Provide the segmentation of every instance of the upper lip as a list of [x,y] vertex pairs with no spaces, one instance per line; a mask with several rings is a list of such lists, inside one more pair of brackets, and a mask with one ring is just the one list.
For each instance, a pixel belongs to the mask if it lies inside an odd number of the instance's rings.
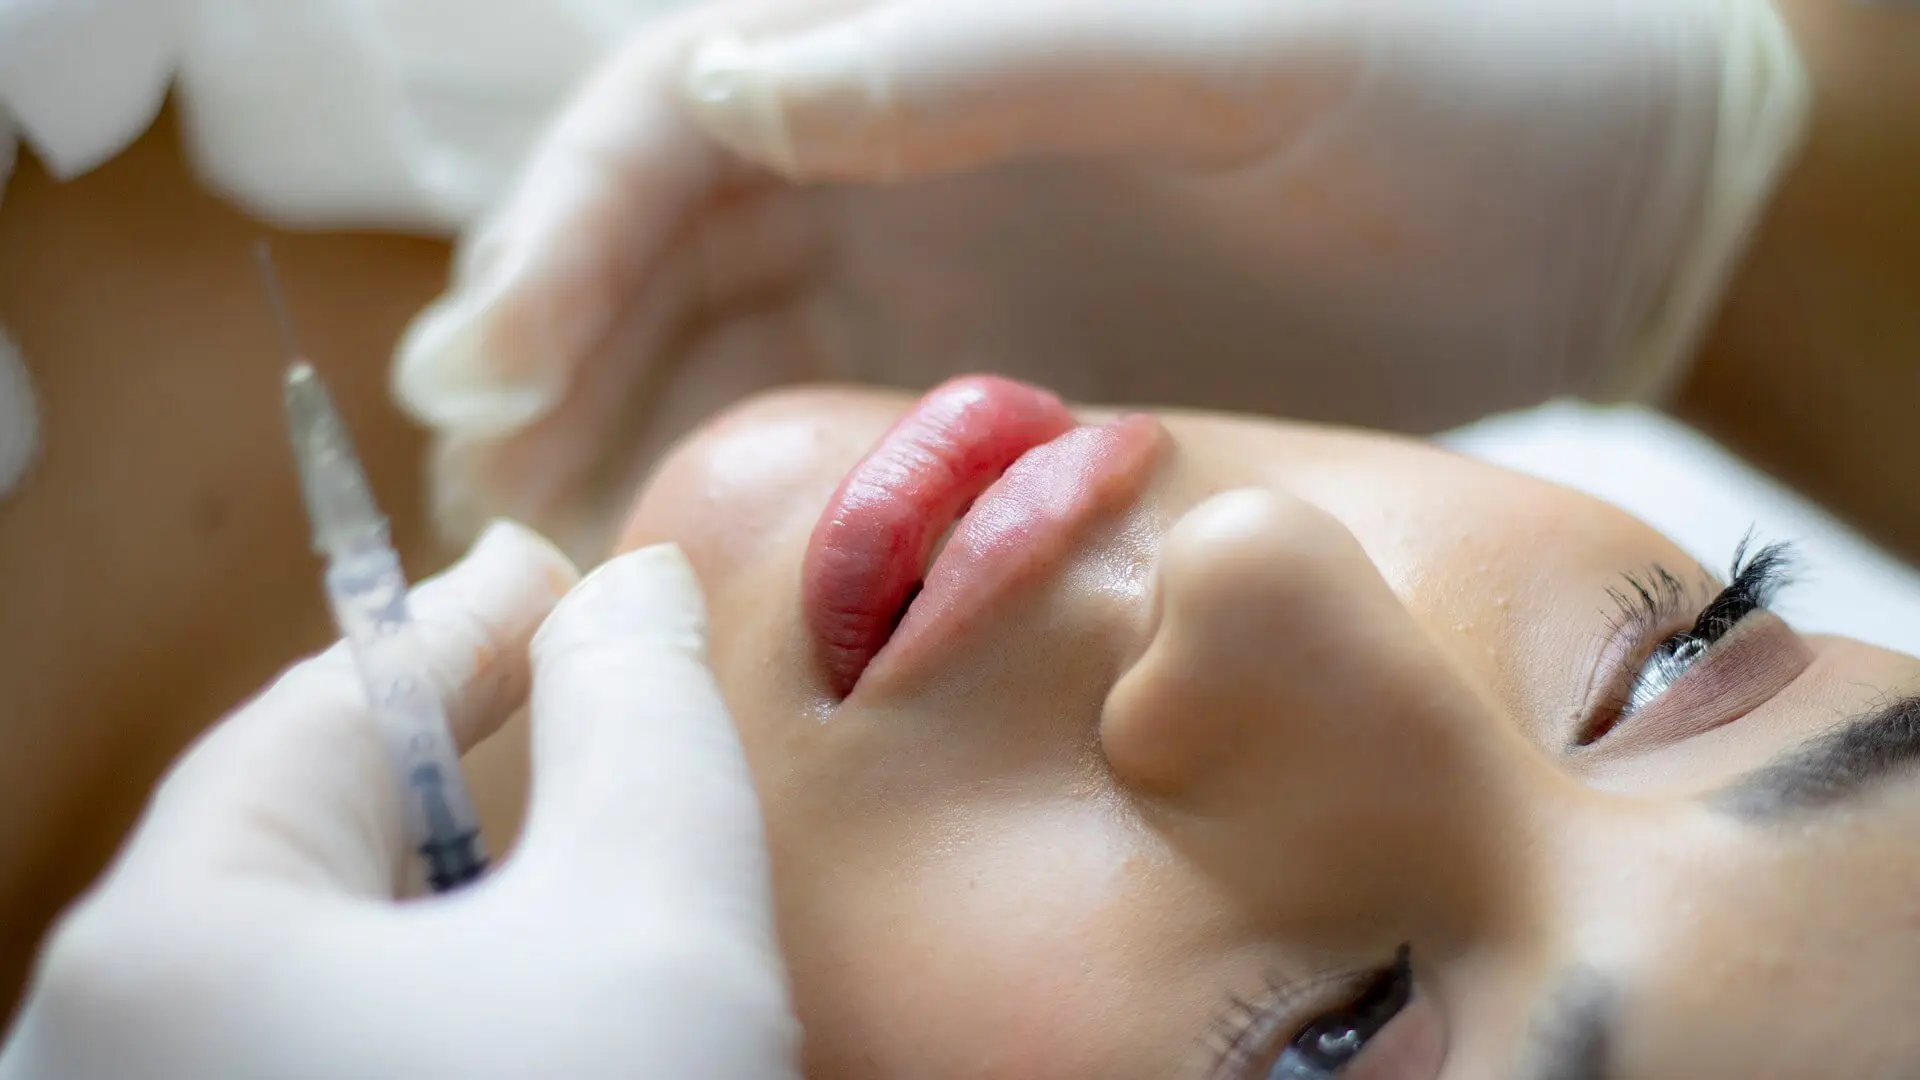
[[[847,696],[884,647],[890,657],[941,636],[933,631],[964,621],[946,617],[958,610],[973,611],[1066,548],[1078,522],[1119,499],[1130,500],[1160,438],[1158,423],[1139,416],[1099,428],[1082,428],[1057,397],[1031,386],[988,375],[950,381],[926,395],[841,482],[816,524],[803,567],[802,612],[832,694]],[[954,538],[931,567],[928,562],[950,528]],[[991,513],[974,512],[975,503],[994,507]]]
[[1056,397],[1018,383],[991,377],[971,377],[952,381],[930,392],[849,472],[824,509],[808,545],[802,581],[804,612],[832,690],[844,697],[888,636],[921,582],[932,548],[968,507],[1018,456],[1073,427],[1073,417]]

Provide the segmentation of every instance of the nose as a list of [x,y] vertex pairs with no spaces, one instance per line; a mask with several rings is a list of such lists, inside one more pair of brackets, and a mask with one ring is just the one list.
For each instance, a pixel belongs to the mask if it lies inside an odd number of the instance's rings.
[[1250,892],[1278,905],[1273,915],[1296,923],[1332,911],[1344,918],[1389,915],[1377,907],[1418,896],[1426,914],[1476,904],[1487,885],[1524,869],[1517,861],[1544,794],[1550,799],[1555,775],[1395,596],[1351,531],[1317,507],[1280,492],[1249,489],[1215,496],[1182,517],[1166,538],[1159,562],[1154,629],[1146,651],[1111,690],[1101,717],[1101,744],[1114,772],[1188,856],[1211,863],[1220,876],[1258,878]]

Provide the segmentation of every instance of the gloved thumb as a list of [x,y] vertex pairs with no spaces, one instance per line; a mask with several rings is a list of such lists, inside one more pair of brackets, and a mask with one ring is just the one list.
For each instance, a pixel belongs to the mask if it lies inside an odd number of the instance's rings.
[[[310,882],[383,899],[399,890],[404,870],[399,791],[356,666],[344,642],[291,668],[265,692],[210,730],[165,777],[117,872],[158,874],[171,880],[233,873]],[[408,598],[424,674],[439,690],[456,745],[463,751],[496,729],[524,699],[528,687],[527,648],[536,628],[576,577],[571,563],[543,539],[519,526],[504,522],[487,529],[464,560],[413,590]]]
[[533,643],[533,762],[529,815],[514,868],[578,906],[601,898],[635,918],[655,917],[649,901],[687,904],[675,917],[721,920],[730,935],[747,936],[773,954],[769,870],[759,809],[741,744],[706,658],[706,617],[700,586],[680,548],[666,543],[619,556],[600,567],[561,602]]
[[1343,2],[1244,0],[1204,4],[1175,0],[1033,2],[1029,0],[899,0],[799,32],[755,39],[750,28],[708,38],[691,52],[681,90],[699,125],[736,153],[794,179],[877,181],[977,167],[1020,155],[1136,152],[1179,159],[1230,160],[1252,156],[1287,141],[1350,92],[1362,62],[1365,24]]

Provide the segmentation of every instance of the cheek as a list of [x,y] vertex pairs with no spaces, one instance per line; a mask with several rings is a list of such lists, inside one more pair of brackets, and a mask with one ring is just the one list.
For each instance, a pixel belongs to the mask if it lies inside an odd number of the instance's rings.
[[1213,983],[1195,976],[1200,938],[1184,931],[1210,903],[1163,904],[1182,887],[1151,867],[1152,858],[1097,805],[1075,804],[1025,808],[970,808],[963,823],[949,822],[922,835],[864,833],[804,859],[784,859],[783,931],[808,1042],[809,1072],[837,1077],[1018,1078],[1159,1077],[1175,1074],[1205,1029],[1208,1008],[1219,1003],[1196,988]]
[[620,550],[673,539],[710,563],[730,568],[768,556],[766,536],[777,535],[784,543],[797,528],[802,549],[814,519],[836,485],[902,411],[907,401],[895,395],[816,389],[781,390],[742,402],[675,446],[662,460],[641,492],[622,532]]
[[1537,745],[1560,749],[1587,693],[1611,625],[1621,617],[1607,590],[1627,587],[1623,574],[1641,574],[1656,564],[1684,575],[1692,560],[1641,523],[1609,507],[1553,486],[1475,469],[1429,491],[1412,493],[1375,529],[1356,533],[1405,607],[1459,667]]
[[835,448],[830,434],[816,421],[797,418],[753,423],[724,423],[679,448],[664,461],[637,501],[621,534],[621,551],[668,539],[682,544],[696,560],[731,568],[749,560],[771,534],[777,534],[810,495],[816,507],[832,489],[826,462]]

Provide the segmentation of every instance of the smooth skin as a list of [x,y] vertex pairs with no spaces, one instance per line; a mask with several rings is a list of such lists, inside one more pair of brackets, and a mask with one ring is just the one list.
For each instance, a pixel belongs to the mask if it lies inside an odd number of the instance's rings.
[[[1267,1009],[1273,981],[1309,986],[1272,1017],[1284,1036],[1349,1000],[1402,942],[1411,945],[1416,997],[1348,1074],[1359,1080],[1581,1076],[1536,1070],[1556,1053],[1553,1006],[1585,980],[1610,987],[1609,1078],[1880,1076],[1920,1059],[1920,1035],[1906,1019],[1918,969],[1920,783],[1889,780],[1842,807],[1763,824],[1710,809],[1701,797],[1799,742],[1920,683],[1920,661],[1843,639],[1801,638],[1770,614],[1753,614],[1662,695],[1587,750],[1567,749],[1582,721],[1662,637],[1686,626],[1712,593],[1704,571],[1647,526],[1589,497],[1398,438],[1218,416],[1170,415],[1154,475],[1137,501],[1095,523],[1058,565],[1030,566],[1031,586],[972,616],[945,645],[834,702],[801,625],[800,565],[810,532],[831,490],[911,401],[889,394],[814,388],[762,397],[730,411],[675,449],[640,496],[620,546],[679,541],[708,591],[712,660],[745,742],[768,824],[780,924],[814,1078],[1209,1077],[1234,996]],[[1687,584],[1687,609],[1624,639],[1610,588],[1657,565]],[[1663,742],[1731,701],[1736,723]]]

